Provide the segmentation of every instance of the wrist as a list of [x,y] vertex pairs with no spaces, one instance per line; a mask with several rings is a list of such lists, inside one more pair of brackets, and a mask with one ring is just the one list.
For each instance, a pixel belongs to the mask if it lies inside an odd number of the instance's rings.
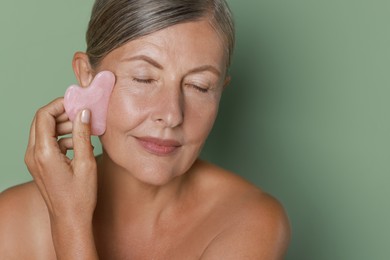
[[97,259],[97,253],[94,238],[92,223],[87,224],[85,223],[75,223],[71,221],[57,221],[54,223],[52,223],[52,236],[55,249],[58,259]]

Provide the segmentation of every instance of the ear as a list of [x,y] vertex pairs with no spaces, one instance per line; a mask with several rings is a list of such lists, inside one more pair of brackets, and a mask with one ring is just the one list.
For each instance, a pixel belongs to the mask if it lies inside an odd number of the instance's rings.
[[223,89],[224,89],[230,84],[231,80],[231,76],[226,76],[225,80],[223,84]]
[[89,86],[93,79],[93,71],[90,64],[88,56],[85,53],[81,52],[76,52],[74,55],[73,59],[72,64],[73,69],[78,82],[81,87],[85,87]]

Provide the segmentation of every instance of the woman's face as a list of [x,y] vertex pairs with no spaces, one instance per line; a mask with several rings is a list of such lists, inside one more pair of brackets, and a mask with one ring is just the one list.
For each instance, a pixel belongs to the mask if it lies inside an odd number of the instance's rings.
[[101,140],[104,149],[114,163],[129,172],[136,178],[143,182],[155,185],[163,185],[173,178],[186,172],[196,159],[211,129],[216,117],[220,99],[226,79],[226,64],[227,58],[224,51],[223,43],[218,35],[207,21],[198,21],[175,25],[130,42],[108,54],[102,61],[98,70],[111,70],[116,76],[116,83],[110,100],[107,118],[107,129]]

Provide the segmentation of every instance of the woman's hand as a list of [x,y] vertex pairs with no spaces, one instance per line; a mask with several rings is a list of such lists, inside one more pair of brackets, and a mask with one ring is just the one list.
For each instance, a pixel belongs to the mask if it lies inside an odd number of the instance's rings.
[[[97,198],[97,172],[96,161],[93,154],[93,148],[90,141],[90,112],[86,110],[79,112],[73,123],[69,121],[63,106],[63,98],[59,98],[39,109],[35,116],[31,127],[29,141],[25,157],[26,164],[47,206],[50,217],[54,245],[59,259],[97,259],[93,236],[92,220]],[[67,157],[65,152],[70,149],[74,149],[74,156],[72,160]],[[66,137],[59,139],[57,137],[71,133],[73,137]]]

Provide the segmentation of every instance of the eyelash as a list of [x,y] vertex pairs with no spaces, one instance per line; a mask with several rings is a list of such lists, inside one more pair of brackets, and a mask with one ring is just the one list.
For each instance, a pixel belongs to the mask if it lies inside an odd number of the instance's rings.
[[187,85],[202,93],[207,93],[208,91],[208,89],[200,87],[196,85],[192,84],[189,84]]
[[[138,83],[145,84],[150,84],[154,82],[154,80],[152,79],[145,79],[133,78],[133,82],[134,81]],[[208,91],[209,90],[198,86],[194,84],[187,84],[187,86],[189,86],[202,93],[207,93]]]
[[150,84],[154,82],[154,80],[152,79],[145,79],[133,78],[133,82],[134,81],[138,83],[146,84]]

